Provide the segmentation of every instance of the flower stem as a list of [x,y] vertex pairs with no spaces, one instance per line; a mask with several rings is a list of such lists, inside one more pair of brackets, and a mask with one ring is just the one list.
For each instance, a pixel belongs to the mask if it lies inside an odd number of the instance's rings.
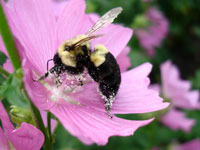
[[15,70],[19,69],[21,67],[21,63],[19,54],[17,50],[15,42],[10,29],[7,21],[6,18],[5,14],[2,7],[1,2],[0,4],[0,19],[1,17],[0,22],[0,33],[4,42],[6,48],[9,56],[9,60],[10,59],[13,66]]
[[53,136],[55,134],[60,124],[59,120],[57,118],[57,122],[53,132]]
[[2,75],[6,77],[7,77],[11,74],[8,72],[0,66],[0,73],[4,74]]
[[50,141],[53,142],[51,130],[51,114],[48,110],[47,115],[47,127],[49,138]]
[[45,139],[43,146],[44,150],[52,150],[53,148],[53,146],[48,135],[47,131],[45,127],[41,116],[39,111],[31,101],[30,100],[31,105],[31,109],[33,116],[35,122],[37,127],[38,128],[43,132]]

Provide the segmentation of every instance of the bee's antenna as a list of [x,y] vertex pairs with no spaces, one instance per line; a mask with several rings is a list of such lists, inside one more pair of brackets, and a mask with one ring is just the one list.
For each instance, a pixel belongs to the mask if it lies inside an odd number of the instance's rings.
[[36,80],[32,78],[32,79],[34,82],[38,82],[45,79],[47,76],[48,78],[49,72],[50,71],[47,72],[42,76],[37,79]]

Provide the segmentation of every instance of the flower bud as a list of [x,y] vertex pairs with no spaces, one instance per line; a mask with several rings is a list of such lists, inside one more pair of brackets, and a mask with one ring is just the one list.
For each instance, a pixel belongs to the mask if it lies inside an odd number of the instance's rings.
[[33,119],[31,115],[31,112],[27,109],[22,108],[15,106],[11,106],[10,114],[12,122],[13,122],[18,125],[21,125],[22,122],[26,122],[30,124],[33,124],[34,126],[34,122]]
[[144,15],[137,15],[134,19],[132,24],[132,28],[135,28],[133,29],[138,28],[145,28],[149,25],[149,21],[148,18]]
[[18,69],[16,72],[16,76],[17,78],[22,79],[23,77],[23,72],[22,68]]

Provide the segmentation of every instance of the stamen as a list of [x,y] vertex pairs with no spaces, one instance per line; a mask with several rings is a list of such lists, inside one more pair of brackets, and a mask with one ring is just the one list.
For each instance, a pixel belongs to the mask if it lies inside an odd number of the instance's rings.
[[[44,80],[39,80],[39,81],[46,89],[51,90],[50,84],[49,86]],[[38,80],[40,78],[39,74],[38,76],[36,72],[32,70],[33,73]]]
[[[74,104],[78,105],[82,105],[82,104],[78,102],[71,99],[68,95],[70,93],[76,93],[76,91],[82,87],[75,82],[79,81],[80,77],[82,78],[80,79],[85,79],[81,76],[83,75],[79,75],[78,78],[76,77],[68,75],[67,75],[63,78],[62,79],[62,75],[61,75],[57,77],[53,76],[54,78],[54,85],[49,84],[43,80],[38,81],[46,88],[46,89],[52,93],[51,98],[52,101],[55,102],[59,99],[63,99],[68,102]],[[41,78],[37,74],[36,72],[32,71],[33,73],[36,77],[37,79]],[[66,82],[61,85],[63,86],[58,86],[58,82],[57,84],[58,79],[60,82],[64,82],[64,81]],[[67,84],[68,81],[70,81],[70,84]],[[76,80],[73,79],[77,78]],[[49,74],[52,75],[54,74]]]

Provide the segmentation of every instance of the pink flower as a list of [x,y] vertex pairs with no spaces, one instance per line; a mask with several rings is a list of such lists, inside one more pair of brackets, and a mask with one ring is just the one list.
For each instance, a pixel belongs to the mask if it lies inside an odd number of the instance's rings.
[[[5,63],[4,62],[3,66],[8,72],[13,72],[13,68],[11,63],[9,59],[7,59]],[[1,35],[0,37],[0,51],[3,52],[8,58],[8,55],[5,47],[1,38]]]
[[130,53],[130,48],[129,47],[125,47],[119,55],[118,54],[117,61],[120,67],[121,72],[123,72],[127,71],[127,70],[131,65],[130,58],[128,56],[129,51]]
[[161,12],[157,9],[153,7],[150,7],[146,13],[146,16],[150,23],[149,24],[148,28],[144,29],[140,28],[136,30],[136,35],[138,38],[141,45],[146,51],[149,56],[152,57],[155,55],[155,48],[159,48],[163,39],[165,38],[168,32],[168,22]]
[[180,80],[180,75],[177,67],[170,62],[172,61],[167,61],[161,65],[161,73],[162,83],[163,93],[165,97],[166,95],[169,99],[173,99],[173,105],[181,108],[190,109],[200,108],[200,105],[198,101],[199,96],[199,92],[195,90],[196,91],[190,91],[192,86],[190,82],[191,81],[185,81],[181,79]]
[[[0,150],[7,150],[11,149],[9,143],[17,150],[39,150],[42,146],[44,141],[44,137],[42,133],[42,132],[32,125],[27,123],[22,123],[20,127],[16,129],[14,127],[10,121],[7,113],[3,106],[3,105],[0,101],[0,108],[1,112],[0,114],[0,118],[3,128],[3,130],[0,127]],[[4,130],[4,132],[2,131]]]
[[[115,116],[111,119],[107,116],[104,107],[104,102],[99,94],[96,90],[98,85],[93,82],[89,82],[79,89],[74,93],[66,93],[63,85],[57,88],[50,77],[45,81],[45,86],[37,82],[33,82],[32,78],[34,78],[33,71],[40,75],[45,74],[47,60],[53,58],[59,45],[65,40],[87,32],[94,23],[89,15],[85,14],[85,4],[83,0],[70,0],[66,5],[60,15],[56,17],[52,10],[50,1],[38,0],[31,1],[23,0],[18,0],[17,2],[13,2],[14,9],[10,9],[3,4],[7,16],[11,27],[14,34],[23,46],[25,55],[26,56],[23,60],[23,66],[25,73],[25,79],[24,77],[25,86],[31,99],[36,106],[43,110],[48,110],[54,114],[68,131],[86,144],[96,143],[100,145],[103,145],[107,143],[110,136],[125,136],[132,135],[135,130],[140,127],[150,123],[153,119],[141,121],[134,121],[122,119]],[[157,92],[147,88],[150,82],[147,76],[151,70],[151,64],[147,63],[129,71],[122,73],[122,82],[111,111],[112,114],[143,113],[155,111],[168,107],[168,103],[163,103]],[[92,41],[92,45],[101,43],[105,45],[116,58],[121,54],[132,34],[132,31],[128,28],[123,27],[119,25],[114,25],[112,24],[97,33],[98,34],[104,34],[103,37]]]
[[173,146],[172,149],[173,150],[200,150],[200,139],[194,139],[196,140],[192,140],[183,144]]
[[[170,150],[200,150],[200,139],[194,139],[196,140],[192,140],[188,142],[181,144],[174,143],[170,145]],[[162,148],[157,147],[153,147],[152,150],[159,150]]]
[[177,110],[176,109],[172,107],[162,118],[161,120],[163,124],[164,124],[170,128],[174,130],[176,130],[180,129],[186,132],[190,132],[192,128],[192,127],[195,123],[196,121],[194,119],[190,119],[185,116],[184,112]]
[[177,67],[170,62],[172,61],[167,61],[161,65],[161,70],[162,86],[161,90],[159,86],[154,86],[154,89],[157,88],[163,96],[171,101],[171,107],[169,111],[162,118],[162,122],[167,126],[175,130],[181,129],[185,131],[185,132],[189,132],[194,124],[195,124],[195,120],[193,119],[186,118],[186,117],[182,111],[176,109],[176,108],[187,109],[198,109],[200,108],[200,104],[198,101],[199,96],[199,92],[195,90],[193,91],[189,90],[191,89],[191,83],[188,81],[181,80],[180,77],[179,72]]

